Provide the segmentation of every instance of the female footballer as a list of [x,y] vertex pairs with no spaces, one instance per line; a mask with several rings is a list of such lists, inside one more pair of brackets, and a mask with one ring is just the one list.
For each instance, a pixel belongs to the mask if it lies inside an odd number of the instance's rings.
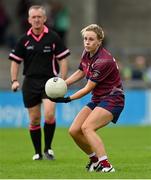
[[69,127],[69,132],[72,137],[77,145],[90,157],[90,161],[86,167],[88,171],[107,172],[114,172],[115,170],[108,160],[107,154],[102,140],[97,134],[96,131],[101,128],[107,125],[111,122],[116,123],[124,107],[124,94],[120,76],[118,67],[115,60],[112,56],[107,50],[102,47],[102,42],[104,37],[104,33],[101,27],[95,24],[91,24],[83,29],[81,31],[83,38],[84,45],[84,49],[79,67],[79,69],[70,76],[66,81],[68,86],[76,82],[85,77],[86,77],[87,81],[86,85],[81,89],[76,92],[69,97],[63,98],[51,99],[52,101],[59,102],[64,102],[66,103],[76,99],[82,98],[82,97],[91,92],[92,96],[91,101],[83,107],[74,120],[70,128]]

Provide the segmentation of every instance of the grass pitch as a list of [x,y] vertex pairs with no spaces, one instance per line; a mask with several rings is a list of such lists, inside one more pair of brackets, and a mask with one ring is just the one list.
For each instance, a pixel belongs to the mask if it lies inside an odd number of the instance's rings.
[[55,135],[53,146],[54,152],[55,150],[56,160],[54,161],[43,160],[41,161],[32,161],[33,149],[29,136],[28,129],[0,129],[0,178],[3,179],[70,179],[135,179],[140,179],[151,178],[151,126],[141,127],[106,127],[98,131],[98,132],[104,141],[110,162],[111,162],[117,171],[114,173],[95,173],[97,172],[90,173],[86,172],[85,167],[88,160],[87,156],[76,146],[71,138],[68,134],[68,128],[57,128]]

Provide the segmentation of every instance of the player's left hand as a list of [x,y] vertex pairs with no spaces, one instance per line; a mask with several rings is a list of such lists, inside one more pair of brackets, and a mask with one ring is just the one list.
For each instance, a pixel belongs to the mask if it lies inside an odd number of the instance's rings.
[[63,97],[55,98],[51,98],[49,97],[50,100],[57,103],[66,103],[71,102],[71,100],[69,96],[67,97]]

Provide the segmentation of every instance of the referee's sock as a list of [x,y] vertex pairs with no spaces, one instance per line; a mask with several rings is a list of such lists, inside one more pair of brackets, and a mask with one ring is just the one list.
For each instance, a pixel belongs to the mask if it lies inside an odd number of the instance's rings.
[[40,125],[30,125],[29,132],[30,130],[30,134],[32,141],[35,151],[35,154],[40,154],[38,155],[42,156],[41,143],[41,129]]
[[53,123],[49,123],[45,122],[44,125],[44,135],[45,145],[44,152],[47,152],[49,148],[50,150],[51,148],[51,146],[53,138],[55,132],[56,124],[55,120],[54,119]]

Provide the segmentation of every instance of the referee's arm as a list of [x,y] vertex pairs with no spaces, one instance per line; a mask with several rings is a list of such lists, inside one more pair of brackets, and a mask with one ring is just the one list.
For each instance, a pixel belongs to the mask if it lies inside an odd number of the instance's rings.
[[14,61],[11,62],[11,67],[10,71],[11,75],[11,84],[12,84],[11,88],[14,92],[18,90],[20,85],[17,79],[19,71],[19,64]]
[[65,80],[67,78],[68,68],[68,62],[66,58],[63,59],[59,61],[57,62],[59,62],[60,70],[60,74],[61,78]]
[[11,75],[11,80],[12,82],[17,80],[19,71],[19,68],[20,64],[19,64],[14,61],[11,62],[11,67],[10,71]]

